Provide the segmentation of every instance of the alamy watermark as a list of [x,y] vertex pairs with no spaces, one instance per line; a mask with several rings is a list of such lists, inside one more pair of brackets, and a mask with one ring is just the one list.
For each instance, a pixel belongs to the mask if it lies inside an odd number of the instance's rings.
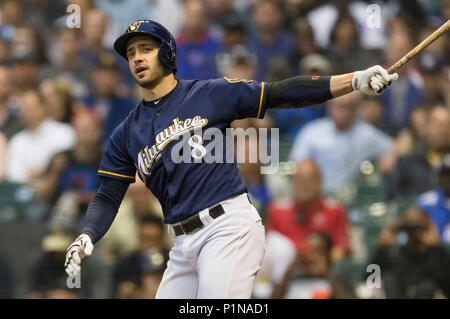
[[366,269],[366,272],[371,274],[367,277],[366,281],[366,284],[368,288],[381,288],[381,267],[377,264],[369,264]]
[[[279,161],[279,128],[274,128],[270,129],[270,133],[267,128],[248,128],[245,130],[241,128],[226,128],[223,135],[223,131],[217,128],[209,128],[205,130],[194,130],[193,135],[183,135],[181,139],[173,147],[171,153],[171,159],[175,164],[196,162],[215,163],[261,163],[260,174],[273,174],[278,171]],[[206,141],[211,141],[204,146],[203,146]]]
[[66,286],[70,289],[79,288],[77,289],[81,288],[81,273],[77,274],[79,275],[73,276],[68,276],[66,280]]
[[375,4],[371,4],[367,6],[366,11],[367,15],[366,22],[367,27],[371,29],[377,28],[381,28],[381,9],[379,5]]
[[66,24],[67,28],[73,29],[74,28],[81,28],[81,9],[79,5],[75,4],[69,4],[66,9],[66,13],[68,13],[66,20]]
[[170,160],[176,164],[187,163],[260,163],[260,174],[273,174],[278,171],[279,163],[279,128],[265,129],[249,128],[245,130],[241,128],[228,128],[220,129],[214,127],[203,129],[207,125],[208,119],[197,116],[181,121],[177,118],[173,120],[173,124],[159,133],[155,139],[155,144],[143,147],[137,154],[137,169],[141,177],[145,178],[150,175],[154,164],[161,159],[165,147],[170,143],[174,143],[171,151],[163,156],[170,156]]

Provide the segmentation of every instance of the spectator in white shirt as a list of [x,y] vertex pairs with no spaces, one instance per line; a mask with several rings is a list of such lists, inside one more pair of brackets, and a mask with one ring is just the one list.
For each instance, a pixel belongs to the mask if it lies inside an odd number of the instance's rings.
[[75,135],[73,130],[70,125],[54,121],[47,117],[45,107],[39,94],[35,91],[28,91],[21,97],[20,116],[26,128],[13,136],[9,143],[8,152],[6,163],[6,178],[10,181],[20,183],[28,183],[35,176],[41,173],[46,167],[52,156],[73,146],[75,142]]
[[323,175],[324,189],[326,193],[331,194],[348,185],[358,176],[361,162],[365,160],[374,160],[390,150],[392,146],[391,138],[373,126],[359,119],[357,109],[360,96],[354,93],[331,100],[328,105],[328,116],[308,123],[298,134],[291,149],[290,159],[298,163],[307,158],[313,159],[319,165]]

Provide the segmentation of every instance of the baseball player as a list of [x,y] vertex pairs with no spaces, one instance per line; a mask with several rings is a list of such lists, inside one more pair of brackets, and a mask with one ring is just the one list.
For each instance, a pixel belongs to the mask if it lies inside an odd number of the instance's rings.
[[[250,298],[255,277],[261,266],[265,249],[265,234],[261,219],[248,197],[247,190],[236,163],[210,163],[195,161],[176,163],[171,157],[171,151],[179,137],[199,129],[216,128],[224,132],[233,120],[249,117],[262,118],[268,108],[303,107],[319,103],[357,90],[366,94],[377,95],[398,78],[398,74],[390,74],[380,66],[374,66],[362,71],[334,76],[297,76],[279,82],[271,83],[226,78],[207,80],[179,80],[174,77],[177,71],[177,60],[175,40],[168,30],[159,23],[148,20],[140,20],[131,24],[123,35],[114,42],[114,49],[129,62],[130,71],[141,89],[143,98],[127,117],[115,130],[108,141],[99,167],[100,185],[95,197],[88,207],[80,236],[69,246],[66,256],[65,269],[69,275],[76,276],[81,271],[81,259],[92,254],[94,246],[109,229],[130,183],[134,182],[136,173],[159,200],[163,209],[165,223],[169,224],[174,234],[174,245],[170,253],[170,259],[157,293],[157,298]],[[204,140],[204,146],[211,142]]]

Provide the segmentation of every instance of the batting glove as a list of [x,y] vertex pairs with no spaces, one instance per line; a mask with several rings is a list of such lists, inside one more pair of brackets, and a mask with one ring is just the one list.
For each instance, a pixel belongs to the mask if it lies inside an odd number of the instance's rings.
[[65,269],[66,273],[70,276],[76,276],[80,273],[81,269],[81,261],[85,256],[89,256],[92,254],[94,247],[91,238],[86,234],[81,234],[69,247],[66,252]]
[[352,86],[354,90],[358,90],[363,93],[369,95],[380,95],[385,88],[390,85],[392,81],[396,81],[398,78],[398,73],[389,74],[382,66],[376,65],[362,71],[355,71],[352,80]]

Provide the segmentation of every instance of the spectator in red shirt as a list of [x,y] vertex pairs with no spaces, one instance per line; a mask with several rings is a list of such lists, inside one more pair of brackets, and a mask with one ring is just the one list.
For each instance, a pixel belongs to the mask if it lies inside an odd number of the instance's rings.
[[332,242],[332,247],[331,256],[334,261],[338,260],[351,251],[348,230],[349,227],[345,208],[337,203],[323,197],[321,191],[321,176],[319,166],[312,160],[308,159],[299,163],[293,179],[294,195],[294,201],[287,206],[282,206],[272,203],[268,207],[268,225],[269,231],[276,231],[290,239],[297,250],[303,249],[306,243],[306,239],[309,234],[315,232],[323,233],[329,236]]

